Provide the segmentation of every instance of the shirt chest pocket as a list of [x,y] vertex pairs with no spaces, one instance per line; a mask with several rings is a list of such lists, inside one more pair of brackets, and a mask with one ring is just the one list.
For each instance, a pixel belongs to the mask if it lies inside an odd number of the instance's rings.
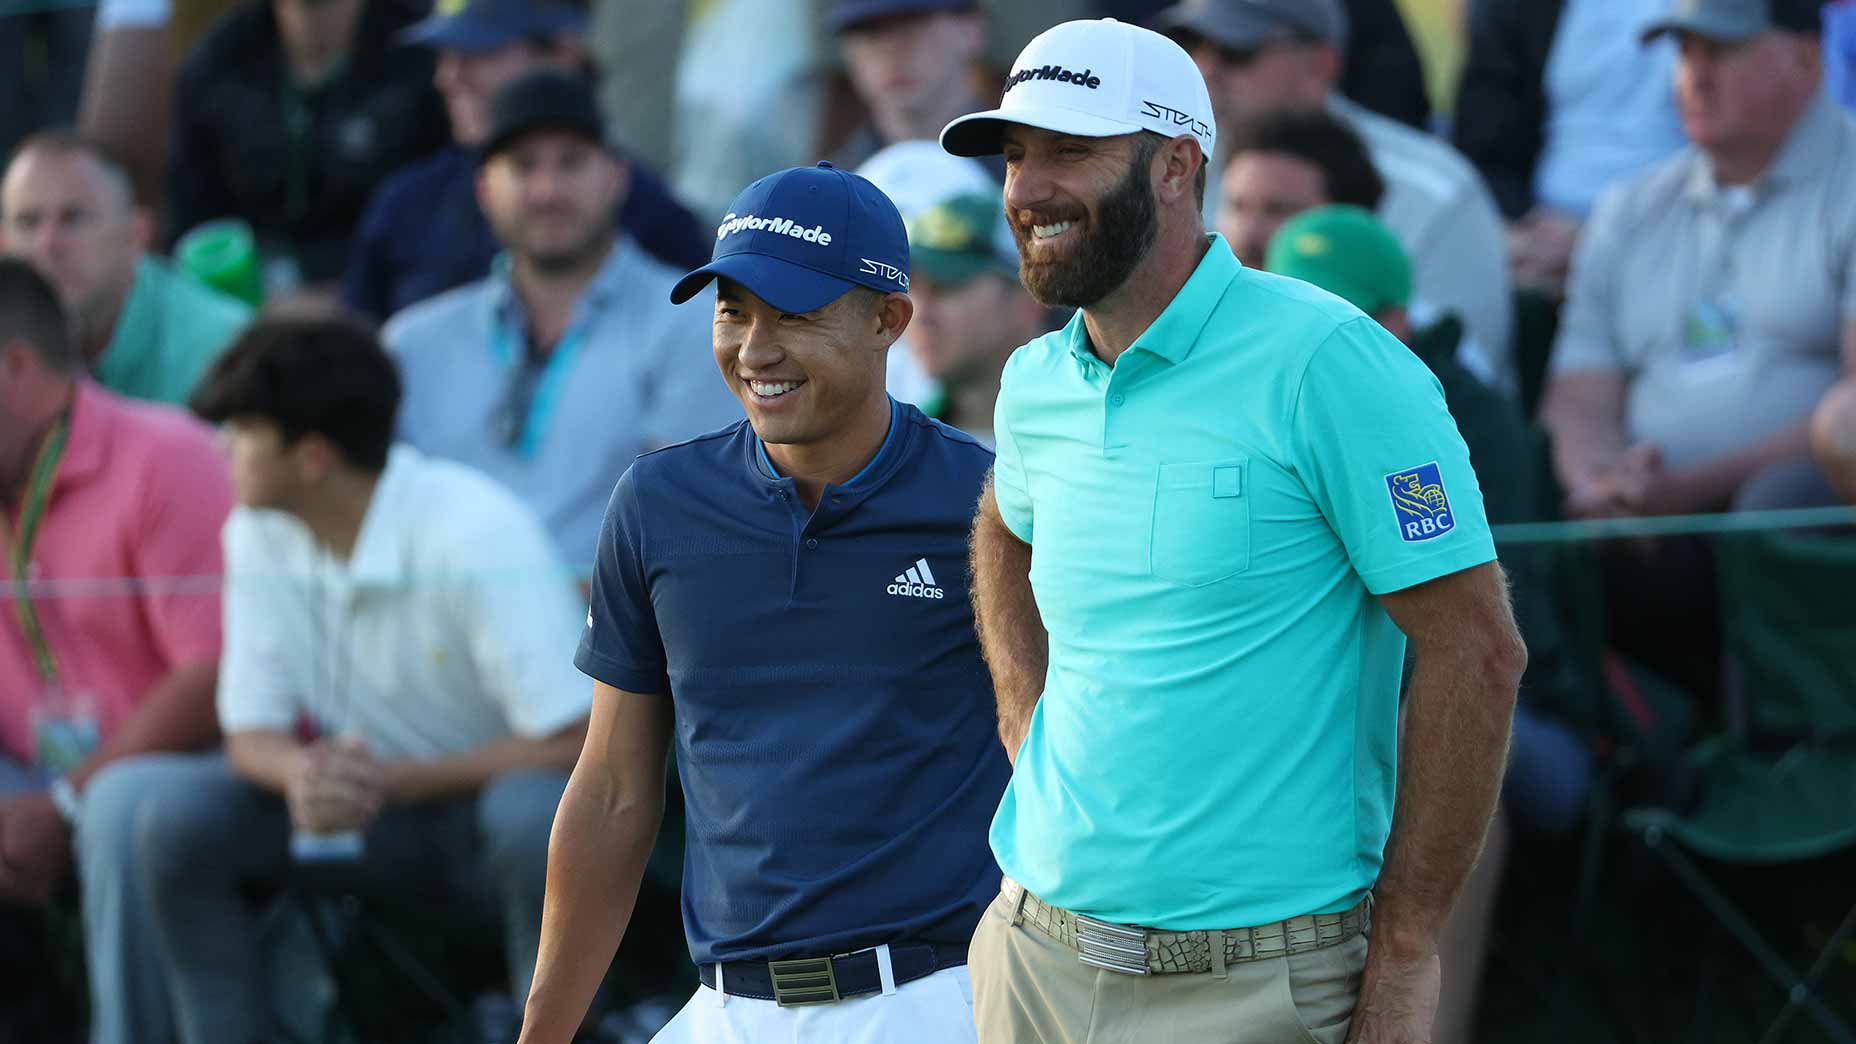
[[1249,569],[1251,549],[1248,458],[1158,465],[1150,539],[1151,571],[1156,578],[1184,586],[1203,586],[1241,573]]

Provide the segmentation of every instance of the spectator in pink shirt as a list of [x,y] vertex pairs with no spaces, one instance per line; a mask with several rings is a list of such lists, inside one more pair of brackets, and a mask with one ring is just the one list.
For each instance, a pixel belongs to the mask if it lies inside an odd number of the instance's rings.
[[84,798],[86,783],[104,764],[144,752],[203,748],[216,738],[213,698],[220,645],[220,529],[232,502],[224,465],[209,429],[175,409],[120,400],[83,377],[84,363],[55,290],[25,261],[9,258],[0,261],[0,560],[10,579],[30,582],[0,592],[0,904],[43,905],[70,873],[74,835],[93,826]]

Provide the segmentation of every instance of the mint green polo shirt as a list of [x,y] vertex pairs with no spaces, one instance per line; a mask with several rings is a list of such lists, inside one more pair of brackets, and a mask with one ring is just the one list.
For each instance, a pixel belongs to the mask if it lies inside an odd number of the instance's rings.
[[251,311],[242,301],[208,287],[148,256],[138,262],[134,285],[120,315],[110,343],[96,365],[96,380],[110,390],[128,397],[183,406],[207,369],[251,318]]
[[1094,356],[1080,313],[1066,328],[1022,346],[1007,365],[996,410],[996,495],[1005,524],[1033,548],[1031,582],[1050,641],[1049,674],[990,835],[1001,869],[1050,903],[1105,920],[1179,930],[1236,928],[1351,907],[1377,880],[1394,804],[1397,699],[1406,640],[1375,598],[1495,559],[1476,478],[1437,381],[1416,355],[1349,304],[1302,282],[1242,268],[1219,236],[1176,298],[1112,368]]

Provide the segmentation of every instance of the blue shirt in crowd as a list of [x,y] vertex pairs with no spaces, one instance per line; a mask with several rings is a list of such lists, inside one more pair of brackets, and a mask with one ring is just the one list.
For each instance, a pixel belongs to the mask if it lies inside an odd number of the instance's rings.
[[[455,145],[398,171],[374,192],[358,227],[341,291],[345,306],[381,319],[442,292],[485,277],[500,247],[478,203],[475,183],[480,164],[474,151]],[[618,226],[648,253],[672,267],[685,271],[708,264],[713,240],[707,228],[672,196],[669,189],[653,172],[633,160],[629,190],[617,217]]]
[[680,273],[646,256],[633,241],[621,238],[577,303],[566,332],[534,374],[527,397],[517,394],[527,356],[527,317],[500,258],[490,277],[411,307],[387,324],[382,336],[401,367],[405,391],[398,418],[398,437],[427,454],[475,466],[512,489],[543,518],[564,559],[578,571],[589,565],[612,485],[639,454],[740,420],[742,408],[717,368],[710,345],[711,309],[696,301],[682,308],[668,304],[669,292]]
[[670,693],[675,705],[675,745],[688,816],[682,907],[693,961],[700,963],[834,954],[904,940],[965,944],[1001,883],[985,834],[1010,771],[996,734],[992,687],[975,639],[966,565],[968,528],[992,454],[973,440],[906,405],[894,405],[890,435],[872,462],[850,482],[826,488],[817,511],[807,511],[791,479],[775,475],[748,423],[643,456],[617,484],[600,538],[588,628],[575,661],[589,676],[632,693]]

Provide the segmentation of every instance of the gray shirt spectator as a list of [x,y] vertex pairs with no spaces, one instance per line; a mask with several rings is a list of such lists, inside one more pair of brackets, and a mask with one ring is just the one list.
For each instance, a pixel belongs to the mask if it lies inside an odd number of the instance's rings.
[[[526,374],[522,348],[530,321],[505,257],[490,277],[409,308],[390,321],[383,336],[400,362],[407,389],[399,420],[399,438],[425,452],[471,464],[512,488],[542,517],[564,558],[577,568],[590,564],[611,487],[638,454],[739,420],[740,407],[718,376],[707,348],[711,309],[671,307],[668,293],[681,274],[651,259],[629,240],[620,240],[576,303],[568,333],[532,375]],[[534,383],[527,419],[511,432],[503,416],[516,381]]]
[[1567,306],[1555,347],[1543,418],[1555,438],[1555,467],[1574,515],[1661,514],[1724,509],[1755,473],[1805,453],[1805,419],[1840,374],[1856,369],[1856,175],[1856,124],[1822,91],[1816,5],[1784,5],[1752,27],[1715,18],[1730,5],[1703,3],[1660,25],[1681,35],[1676,83],[1690,146],[1648,175],[1612,191],[1596,208],[1574,261]]
[[1628,384],[1622,417],[1627,441],[1660,446],[1664,467],[1682,469],[1744,448],[1803,420],[1838,376],[1840,327],[1856,320],[1856,145],[1856,125],[1821,93],[1797,124],[1771,168],[1754,185],[1720,185],[1706,155],[1693,147],[1605,198],[1595,211],[1575,263],[1567,306],[1550,366],[1554,375],[1592,371],[1620,373]]

